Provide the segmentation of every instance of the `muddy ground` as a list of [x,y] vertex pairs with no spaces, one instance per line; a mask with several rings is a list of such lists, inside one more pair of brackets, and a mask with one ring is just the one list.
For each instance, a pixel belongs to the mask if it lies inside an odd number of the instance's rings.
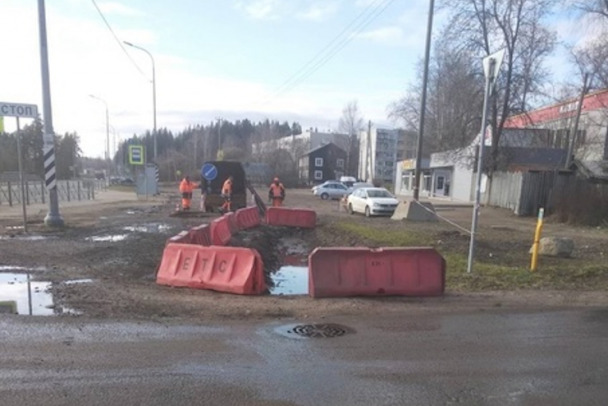
[[[178,198],[171,188],[154,198],[134,200],[132,192],[104,191],[97,201],[82,205],[75,204],[60,208],[67,227],[60,230],[48,229],[42,222],[47,210],[30,211],[27,236],[19,229],[21,212],[0,207],[0,265],[5,272],[17,267],[30,270],[34,279],[53,282],[52,291],[57,313],[66,307],[75,311],[62,317],[84,317],[118,319],[188,320],[192,322],[216,319],[266,318],[291,317],[320,319],[331,316],[363,314],[370,315],[407,311],[420,311],[468,306],[481,309],[495,306],[541,304],[553,306],[570,305],[604,305],[608,303],[605,290],[584,289],[470,292],[448,286],[444,298],[382,298],[312,299],[307,296],[282,295],[242,296],[199,290],[159,286],[154,281],[167,238],[193,226],[209,222],[218,215],[212,214],[183,218],[171,216]],[[262,254],[267,273],[275,272],[284,262],[305,264],[307,254],[318,246],[371,246],[368,240],[342,231],[336,224],[349,222],[385,232],[406,228],[416,235],[423,233],[426,237],[423,245],[434,245],[439,251],[468,253],[469,237],[461,228],[470,228],[471,208],[446,202],[436,203],[438,214],[449,220],[435,223],[414,223],[349,215],[340,209],[337,201],[321,201],[306,190],[291,190],[285,206],[312,208],[318,212],[318,227],[313,230],[263,226],[237,235],[230,244],[255,248]],[[484,208],[481,213],[477,256],[480,260],[521,267],[530,262],[528,253],[535,227],[535,219],[517,217],[507,210]],[[608,232],[601,228],[571,227],[548,220],[543,235],[569,236],[575,239],[576,249],[572,259],[543,259],[545,266],[559,267],[563,261],[569,261],[568,266],[579,263],[583,266],[591,258],[600,264],[608,253]],[[92,279],[87,283],[69,283],[81,279]]]

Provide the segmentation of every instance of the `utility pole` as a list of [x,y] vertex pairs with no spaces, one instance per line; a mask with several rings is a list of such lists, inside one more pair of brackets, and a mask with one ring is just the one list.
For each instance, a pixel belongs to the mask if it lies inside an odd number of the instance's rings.
[[371,182],[373,181],[373,177],[371,174],[372,170],[371,143],[371,120],[368,120],[368,126],[366,142],[366,150],[365,171],[366,181]]
[[45,178],[46,187],[49,193],[49,211],[44,220],[45,224],[52,227],[64,227],[64,222],[59,212],[59,208],[56,181],[55,154],[55,137],[52,122],[52,111],[50,89],[50,79],[48,59],[48,47],[46,27],[45,5],[44,0],[38,0],[39,33],[40,41],[40,56],[42,83],[43,105],[43,124],[44,128],[43,139],[43,147]]
[[430,0],[429,7],[429,11],[427,25],[426,43],[425,52],[425,60],[423,78],[421,104],[419,129],[418,134],[414,185],[413,190],[413,197],[415,201],[419,201],[419,192],[421,172],[423,139],[426,105],[428,75],[430,56],[430,52],[432,36],[432,31],[434,8],[434,0]]
[[576,114],[573,128],[571,131],[570,142],[568,148],[567,156],[565,165],[565,169],[569,169],[572,162],[573,157],[574,153],[574,147],[576,140],[578,129],[581,112],[584,99],[588,87],[587,84],[588,77],[588,73],[584,73],[583,85],[581,93],[578,101],[577,110]]

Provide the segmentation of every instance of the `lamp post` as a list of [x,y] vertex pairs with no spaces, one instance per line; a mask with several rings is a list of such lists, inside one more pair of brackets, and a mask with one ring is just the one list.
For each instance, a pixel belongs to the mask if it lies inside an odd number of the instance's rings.
[[95,99],[104,103],[105,108],[106,122],[106,151],[105,158],[106,160],[110,159],[110,152],[109,131],[109,111],[107,102],[103,99],[97,96],[90,94],[89,96],[94,99]]
[[156,134],[157,130],[156,117],[156,91],[155,68],[155,64],[154,59],[151,53],[145,49],[141,47],[127,41],[123,41],[123,43],[129,46],[140,50],[146,53],[150,57],[152,64],[152,76],[153,98],[153,146],[154,144],[153,151],[153,155],[155,162],[157,157],[157,138]]

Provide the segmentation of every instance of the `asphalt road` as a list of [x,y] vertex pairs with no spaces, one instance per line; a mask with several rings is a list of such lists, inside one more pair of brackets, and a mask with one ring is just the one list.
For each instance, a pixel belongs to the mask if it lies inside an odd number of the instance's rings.
[[[557,310],[518,310],[497,308],[489,310],[416,314],[409,311],[398,317],[350,318],[262,323],[251,322],[201,326],[132,322],[91,322],[78,318],[68,320],[42,317],[4,316],[0,317],[0,404],[5,405],[409,405],[606,405],[608,400],[608,308]],[[290,331],[298,323],[338,323],[352,330],[339,338],[303,338]]]

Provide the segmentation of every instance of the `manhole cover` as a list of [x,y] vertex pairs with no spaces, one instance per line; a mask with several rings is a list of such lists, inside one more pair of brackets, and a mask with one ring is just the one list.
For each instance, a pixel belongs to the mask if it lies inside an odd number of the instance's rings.
[[350,328],[336,324],[305,324],[301,325],[296,325],[286,331],[289,334],[293,334],[301,337],[312,338],[330,338],[342,336],[352,331]]

